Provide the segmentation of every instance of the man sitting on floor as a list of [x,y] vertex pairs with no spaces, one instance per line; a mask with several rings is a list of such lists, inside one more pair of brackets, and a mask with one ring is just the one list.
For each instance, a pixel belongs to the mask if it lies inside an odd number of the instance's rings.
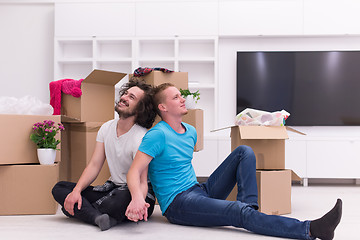
[[[256,175],[256,161],[254,153],[250,147],[244,146],[237,147],[211,175],[205,183],[198,184],[191,161],[195,144],[197,140],[195,128],[188,124],[182,122],[182,116],[186,114],[185,101],[177,88],[170,84],[162,84],[155,89],[154,96],[154,103],[162,120],[145,135],[129,171],[127,177],[132,200],[127,209],[126,214],[129,219],[133,221],[146,220],[148,204],[144,199],[141,189],[141,176],[149,169],[149,177],[153,185],[155,193],[161,208],[162,213],[171,223],[183,225],[202,226],[232,226],[246,229],[255,233],[272,236],[299,239],[313,239],[318,238],[326,240],[333,239],[335,229],[340,221],[342,213],[342,202],[339,198],[334,208],[321,218],[313,221],[301,221],[287,217],[263,214],[258,211],[258,201]],[[225,200],[236,183],[238,187],[237,201],[229,201]]]
[[[127,186],[126,175],[140,144],[143,137],[147,131],[153,124],[156,114],[152,102],[152,87],[144,82],[131,81],[120,89],[120,99],[115,107],[115,111],[119,114],[119,119],[113,119],[103,124],[98,132],[94,152],[90,161],[83,172],[77,184],[70,182],[63,181],[56,184],[53,189],[52,193],[55,199],[62,207],[64,214],[70,217],[74,217],[91,224],[99,226],[101,230],[106,230],[119,223],[126,220],[125,211],[128,205],[131,200],[131,196]],[[148,181],[146,170],[141,175],[141,190],[143,197],[148,205],[147,213],[150,217],[154,209],[155,199],[151,185]],[[89,185],[95,180],[103,166],[106,158],[111,175],[109,180],[103,185],[94,187]]]

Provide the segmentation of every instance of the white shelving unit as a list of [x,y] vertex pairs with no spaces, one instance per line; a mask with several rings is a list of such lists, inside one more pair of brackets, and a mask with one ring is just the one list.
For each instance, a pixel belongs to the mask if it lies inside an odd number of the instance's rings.
[[[198,37],[194,38],[186,37],[142,38],[133,38],[77,37],[71,38],[57,37],[55,40],[55,54],[54,69],[55,79],[62,79],[66,78],[77,79],[84,78],[94,69],[98,69],[128,73],[132,73],[137,67],[161,67],[182,72],[188,72],[189,76],[189,89],[193,91],[200,90],[201,98],[198,104],[198,108],[204,109],[204,123],[205,137],[216,126],[217,98],[217,86],[218,82],[217,77],[218,41],[218,37]],[[116,87],[118,87],[124,83],[120,82]]]

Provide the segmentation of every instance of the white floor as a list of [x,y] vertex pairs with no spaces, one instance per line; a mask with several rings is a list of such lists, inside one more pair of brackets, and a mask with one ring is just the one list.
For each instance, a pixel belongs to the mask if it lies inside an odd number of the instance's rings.
[[[171,239],[175,240],[200,239],[244,239],[248,240],[257,239],[277,239],[270,237],[262,236],[250,233],[242,229],[237,229],[232,227],[212,228],[189,227],[170,224],[160,213],[160,210],[157,205],[155,211],[149,222],[133,223],[128,223],[116,226],[107,231],[101,232],[97,227],[85,224],[74,219],[70,219],[66,217],[59,211],[54,215],[7,216],[0,216],[0,239],[4,240],[11,239],[41,240],[42,239],[50,240],[79,239],[113,239],[150,240]],[[339,196],[343,201],[343,215],[342,220],[335,233],[335,239],[348,240],[359,240],[360,216],[360,185],[349,185],[344,186],[333,185],[331,186],[311,186],[307,187],[297,186],[292,186],[292,213],[286,216],[294,217],[303,220],[310,219],[308,220],[316,219],[332,208]]]

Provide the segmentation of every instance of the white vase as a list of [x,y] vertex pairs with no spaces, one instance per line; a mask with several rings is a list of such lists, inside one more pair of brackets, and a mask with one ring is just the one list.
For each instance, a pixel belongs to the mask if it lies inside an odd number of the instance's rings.
[[186,95],[185,102],[185,107],[188,109],[196,109],[196,103],[194,98],[193,95],[188,95],[187,97]]
[[55,149],[47,148],[38,148],[37,151],[38,157],[38,161],[39,159],[40,164],[45,165],[49,165],[54,164],[56,156],[56,151]]

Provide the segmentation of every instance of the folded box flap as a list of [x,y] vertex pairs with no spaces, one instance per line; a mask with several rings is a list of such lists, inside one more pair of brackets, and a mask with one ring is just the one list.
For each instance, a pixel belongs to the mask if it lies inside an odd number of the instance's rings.
[[93,83],[106,85],[115,86],[120,80],[124,78],[127,74],[123,73],[107,71],[94,69],[83,81],[85,83]]
[[232,128],[239,128],[240,138],[243,139],[288,139],[288,135],[285,127],[279,126],[280,127],[274,126],[238,126]]

